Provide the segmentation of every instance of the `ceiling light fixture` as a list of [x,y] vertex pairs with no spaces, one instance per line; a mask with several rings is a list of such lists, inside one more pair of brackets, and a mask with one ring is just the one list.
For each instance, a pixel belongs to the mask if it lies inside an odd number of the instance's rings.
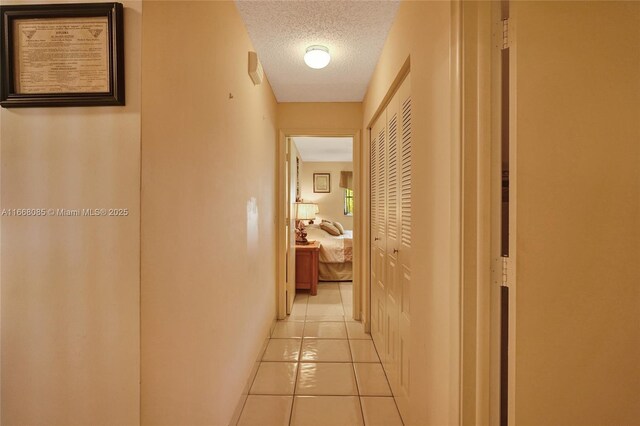
[[326,67],[329,63],[331,59],[328,48],[324,46],[318,45],[314,45],[307,48],[304,56],[304,60],[306,64],[310,67],[314,69],[320,69]]

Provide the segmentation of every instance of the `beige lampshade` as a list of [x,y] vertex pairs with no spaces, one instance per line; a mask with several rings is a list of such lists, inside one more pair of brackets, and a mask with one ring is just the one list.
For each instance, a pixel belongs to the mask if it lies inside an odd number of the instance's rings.
[[296,205],[296,219],[301,220],[310,220],[315,218],[318,211],[319,211],[317,203],[297,202]]

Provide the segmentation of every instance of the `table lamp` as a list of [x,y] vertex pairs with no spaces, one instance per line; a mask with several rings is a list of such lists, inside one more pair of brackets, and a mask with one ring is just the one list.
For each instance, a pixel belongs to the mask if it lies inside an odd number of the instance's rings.
[[309,220],[309,224],[313,224],[317,212],[319,211],[317,203],[301,202],[295,203],[296,231],[296,244],[308,244],[306,237],[307,234],[304,228],[303,220]]

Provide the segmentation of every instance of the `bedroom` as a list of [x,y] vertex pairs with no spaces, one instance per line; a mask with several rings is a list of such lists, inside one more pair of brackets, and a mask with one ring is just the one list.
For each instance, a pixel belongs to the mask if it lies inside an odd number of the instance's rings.
[[[291,190],[296,192],[291,207],[295,221],[295,261],[296,295],[308,294],[312,297],[316,296],[318,286],[326,293],[340,294],[344,309],[342,313],[348,320],[353,318],[353,240],[354,218],[353,137],[294,137],[291,139],[292,153]],[[332,315],[321,305],[314,307],[319,315]]]

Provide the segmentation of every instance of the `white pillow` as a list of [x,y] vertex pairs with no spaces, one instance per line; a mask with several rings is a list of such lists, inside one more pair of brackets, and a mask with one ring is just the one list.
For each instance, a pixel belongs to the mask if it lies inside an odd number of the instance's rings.
[[331,224],[325,222],[320,225],[321,229],[322,229],[331,235],[336,236],[342,235],[341,234],[338,228]]
[[338,222],[333,222],[333,226],[334,226],[339,230],[341,235],[344,235],[344,228],[342,224]]

